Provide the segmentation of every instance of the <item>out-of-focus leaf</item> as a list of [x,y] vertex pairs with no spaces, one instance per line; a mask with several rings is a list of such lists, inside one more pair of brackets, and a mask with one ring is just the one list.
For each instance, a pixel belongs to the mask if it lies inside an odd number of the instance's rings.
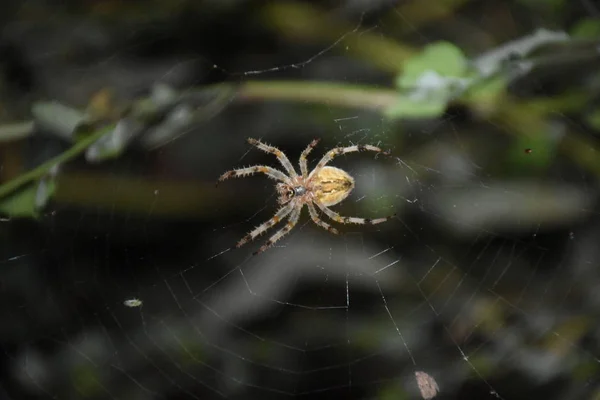
[[52,133],[65,140],[71,140],[74,133],[80,124],[84,122],[86,118],[86,114],[75,109],[56,102],[40,102],[34,104],[32,108],[32,114],[36,124],[45,130]]
[[511,170],[514,170],[516,174],[523,176],[527,170],[532,173],[547,168],[555,158],[556,144],[555,140],[551,139],[545,131],[538,134],[526,135],[519,135],[510,154],[508,162]]
[[600,37],[600,19],[596,18],[589,18],[582,20],[575,25],[571,31],[571,35],[576,38],[593,39]]
[[34,205],[37,211],[44,208],[48,201],[54,193],[56,188],[55,180],[49,177],[47,177],[40,180],[36,190],[36,193],[34,201]]
[[163,144],[173,140],[182,135],[187,130],[188,130],[194,121],[194,111],[189,105],[181,104],[174,108],[164,119],[161,123],[149,129],[145,134],[142,142],[146,144]]
[[405,400],[410,398],[409,393],[403,388],[401,384],[397,383],[392,383],[383,387],[379,392],[377,398],[381,400]]
[[442,77],[453,78],[462,78],[466,76],[467,70],[467,60],[462,52],[459,48],[448,42],[438,42],[425,47],[423,51],[407,60],[402,67],[402,72],[397,79],[397,86],[402,89],[407,89],[414,88],[421,80],[423,74],[432,71]]
[[0,213],[12,217],[22,217],[37,218],[39,215],[39,210],[45,206],[55,191],[55,182],[53,178],[49,177],[45,177],[40,180],[26,186],[8,195],[0,200]]
[[397,103],[386,111],[386,115],[391,118],[434,118],[442,115],[451,99],[470,85],[472,80],[468,75],[468,62],[461,50],[457,47],[447,42],[439,42],[427,46],[422,52],[407,60],[403,66],[403,70],[396,80],[396,84],[401,92],[401,96]]
[[31,184],[1,199],[0,200],[0,213],[8,215],[10,217],[37,217],[37,210],[35,206],[35,201],[37,189],[37,184]]
[[587,111],[583,116],[584,120],[589,126],[594,128],[600,130],[600,109],[594,109]]
[[126,149],[130,142],[142,132],[144,126],[131,118],[123,118],[108,132],[86,150],[85,157],[88,162],[100,162],[111,158],[115,158],[121,155]]
[[102,388],[99,377],[101,374],[94,366],[86,365],[81,365],[72,370],[70,378],[79,393],[86,397],[96,397],[101,392]]
[[494,98],[500,94],[506,89],[507,81],[504,77],[499,76],[492,79],[488,79],[474,85],[469,89],[465,95],[465,97],[471,100],[476,101],[480,101],[489,99]]
[[534,10],[539,10],[538,12],[544,11],[546,12],[557,13],[564,9],[567,0],[518,0],[517,2],[530,8]]
[[32,121],[28,121],[19,123],[7,124],[0,126],[0,142],[7,142],[22,139],[31,135],[34,133],[35,125]]
[[415,101],[407,98],[400,98],[394,105],[385,111],[385,115],[390,118],[434,118],[442,115],[447,107],[447,101],[442,100],[440,101],[433,100],[428,102],[419,100]]
[[600,109],[599,109],[591,111],[584,116],[586,122],[592,127],[596,129],[600,130]]
[[503,76],[495,76],[477,83],[467,90],[467,92],[463,95],[462,99],[472,104],[474,108],[481,112],[492,112],[497,106],[497,102],[501,95],[505,92],[508,80]]
[[495,48],[485,52],[474,59],[471,64],[481,77],[486,78],[502,71],[507,62],[512,58],[516,56],[522,59],[526,57],[535,50],[543,46],[554,43],[561,43],[569,40],[569,36],[565,32],[542,29],[538,29],[534,33],[503,44]]

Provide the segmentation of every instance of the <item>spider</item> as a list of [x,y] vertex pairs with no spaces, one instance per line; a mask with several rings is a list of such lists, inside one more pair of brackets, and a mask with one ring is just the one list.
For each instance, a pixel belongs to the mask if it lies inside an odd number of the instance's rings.
[[356,145],[345,147],[338,147],[326,152],[315,168],[309,174],[307,164],[307,157],[321,139],[314,139],[301,154],[299,161],[301,175],[298,174],[285,154],[281,150],[249,137],[248,142],[262,151],[275,155],[286,171],[287,175],[277,169],[267,166],[259,165],[227,171],[218,178],[217,184],[229,178],[248,176],[257,173],[262,173],[275,180],[279,181],[276,186],[280,208],[272,218],[252,230],[237,243],[238,248],[251,241],[287,217],[288,221],[284,227],[278,231],[262,246],[253,255],[264,252],[285,235],[291,231],[298,221],[303,207],[307,206],[312,221],[319,226],[334,234],[339,233],[335,228],[320,219],[316,210],[315,205],[326,215],[334,221],[343,224],[363,224],[372,225],[384,222],[395,216],[372,219],[342,216],[328,208],[339,203],[346,199],[355,186],[354,179],[342,169],[326,165],[337,156],[348,153],[364,151],[369,151],[389,155],[389,152],[371,145]]

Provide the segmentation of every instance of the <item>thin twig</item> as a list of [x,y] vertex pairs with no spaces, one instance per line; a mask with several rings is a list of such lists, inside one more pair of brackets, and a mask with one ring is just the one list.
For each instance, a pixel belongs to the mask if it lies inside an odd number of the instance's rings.
[[89,146],[99,139],[109,131],[115,127],[111,126],[99,130],[93,133],[89,136],[79,141],[66,151],[55,157],[41,164],[35,168],[5,183],[0,186],[0,198],[1,198],[28,183],[42,177],[47,174],[50,169],[56,165],[67,162],[76,157],[86,150]]

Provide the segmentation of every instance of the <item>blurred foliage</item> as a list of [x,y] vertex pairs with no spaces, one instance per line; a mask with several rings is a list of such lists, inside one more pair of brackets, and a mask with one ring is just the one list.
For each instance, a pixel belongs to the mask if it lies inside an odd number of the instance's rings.
[[447,42],[427,45],[421,54],[411,57],[403,64],[401,73],[396,80],[396,84],[401,93],[398,103],[387,110],[387,116],[391,118],[434,118],[442,115],[453,95],[467,85],[466,81],[467,62],[460,49]]
[[10,217],[28,217],[35,218],[39,217],[41,211],[45,206],[55,191],[55,183],[53,179],[44,179],[27,185],[12,192],[4,197],[0,203],[0,213]]
[[[523,65],[524,59],[502,58],[515,54],[525,56],[536,45],[528,45],[527,50],[520,50],[516,43],[513,50],[504,50],[491,62],[499,65],[485,66],[486,70],[497,72],[483,76],[473,66],[473,60],[468,60],[459,47],[449,42],[432,43],[417,52],[403,44],[360,30],[359,26],[354,29],[337,18],[317,12],[315,7],[298,3],[270,3],[264,7],[266,22],[279,24],[283,21],[295,21],[293,25],[287,24],[271,26],[279,34],[288,35],[293,33],[295,40],[308,40],[320,42],[335,40],[335,48],[362,52],[366,50],[373,53],[355,53],[361,58],[385,70],[395,64],[398,95],[393,105],[388,105],[387,100],[377,105],[386,116],[395,119],[422,119],[442,117],[450,104],[460,102],[493,120],[495,114],[502,115],[503,123],[516,122],[511,126],[517,130],[518,140],[514,146],[518,149],[535,148],[534,162],[526,161],[530,167],[547,165],[553,154],[546,151],[558,145],[556,140],[548,140],[542,120],[547,112],[558,112],[557,108],[542,110],[529,116],[530,125],[522,125],[518,115],[522,106],[505,101],[510,65]],[[92,96],[86,114],[85,129],[61,133],[78,140],[83,132],[94,128],[96,121],[104,120],[117,125],[93,144],[88,154],[98,161],[118,157],[139,133],[150,128],[160,116],[156,114],[143,121],[129,119],[111,105],[113,94],[105,89]],[[352,89],[349,85],[340,84],[340,91],[334,92],[326,85],[320,90],[315,86],[308,97],[315,103],[355,107],[372,108],[378,96],[388,96],[385,92],[375,88],[364,88],[372,93],[373,101]],[[288,91],[282,82],[248,82],[249,88],[254,88],[253,100],[270,99],[288,99],[301,102],[307,99],[302,90]],[[421,8],[408,9],[406,5],[400,7],[398,14],[405,15],[416,23],[424,23],[432,18],[442,18],[454,7],[460,6],[462,2],[446,2],[438,9],[434,7],[424,17],[412,16],[423,12]],[[586,38],[596,37],[597,21],[588,18],[581,21],[573,28],[573,37]],[[92,7],[88,12],[111,15],[121,13],[126,4],[116,1]],[[507,161],[511,169],[523,167],[521,151],[513,151]],[[183,1],[170,6],[174,17],[192,4]],[[587,115],[587,122],[596,127],[596,114],[592,112]],[[8,193],[6,185],[0,188],[0,193]],[[528,6],[536,7],[541,4],[526,2]],[[126,5],[136,10],[140,4]],[[148,18],[157,18],[157,14],[149,13]],[[302,82],[293,85],[301,89]],[[312,28],[322,26],[321,32]],[[596,164],[592,170],[600,169]],[[312,83],[306,82],[308,89]],[[279,87],[277,92],[270,91]],[[30,135],[31,130],[23,133]],[[224,9],[217,12],[229,12]]]
[[596,39],[600,37],[600,19],[594,18],[585,18],[577,23],[571,30],[571,36],[576,38],[589,39]]
[[[519,257],[513,252],[528,225],[540,230],[562,218],[556,213],[516,212],[545,209],[534,188],[549,181],[553,167],[559,169],[562,183],[574,179],[588,196],[593,190],[586,182],[600,179],[600,113],[597,103],[600,86],[598,43],[600,24],[572,2],[532,0],[510,2],[436,1],[408,1],[395,4],[353,3],[361,12],[336,2],[174,1],[129,2],[115,1],[67,2],[50,11],[44,2],[25,2],[17,15],[51,37],[53,32],[68,32],[46,48],[34,47],[44,40],[43,34],[30,41],[10,40],[40,56],[36,79],[47,73],[45,84],[25,93],[9,89],[16,79],[0,81],[3,124],[0,128],[0,145],[20,146],[46,134],[67,150],[24,164],[23,171],[4,173],[0,187],[0,213],[10,218],[40,218],[50,200],[88,210],[110,210],[110,215],[143,216],[145,225],[149,219],[195,218],[214,221],[200,240],[193,236],[193,251],[208,251],[217,225],[238,228],[241,212],[262,203],[261,184],[243,186],[238,192],[215,192],[211,181],[213,173],[244,153],[237,140],[252,133],[277,135],[287,149],[304,140],[303,132],[318,133],[330,141],[353,141],[377,141],[394,150],[396,170],[410,170],[417,191],[401,191],[406,179],[391,178],[392,185],[377,184],[363,202],[356,201],[361,211],[396,209],[426,211],[427,216],[444,219],[443,213],[420,199],[440,199],[453,207],[455,198],[443,196],[447,188],[468,189],[501,180],[509,188],[511,180],[531,179],[517,209],[498,217],[491,212],[482,216],[513,223],[508,265]],[[461,299],[456,319],[468,318],[469,337],[452,331],[451,341],[430,339],[423,347],[449,370],[460,363],[479,384],[504,373],[505,366],[479,347],[515,333],[506,331],[511,306],[500,293],[486,298],[488,288],[496,288],[464,262],[465,245],[454,231],[421,243],[422,253],[430,255],[429,241],[442,243],[433,255],[455,252],[456,265],[439,266],[413,286],[428,292],[416,301],[398,289],[388,301],[407,327],[415,317],[401,307],[417,310],[437,294],[450,303],[459,287],[470,285],[469,300]],[[592,317],[567,319],[548,329],[538,328],[535,339],[543,351],[565,357],[593,328]],[[380,353],[383,342],[399,340],[386,314],[372,314],[359,328],[348,348],[360,355]],[[191,368],[211,362],[212,348],[197,340],[200,331],[177,343],[173,364]],[[422,220],[415,235],[402,219],[402,228],[382,233],[381,247],[396,251],[417,252],[409,239],[430,228]],[[71,383],[81,394],[93,396],[102,389],[102,378],[92,366],[71,370]],[[522,298],[551,287],[543,278],[533,280],[539,265],[529,261],[514,268],[517,282],[527,281]],[[267,334],[239,356],[268,364],[282,354]],[[405,382],[394,380],[378,386],[378,399],[411,398]],[[598,374],[597,363],[578,360],[569,372],[580,384]],[[190,68],[196,73],[172,84],[160,81],[188,59],[198,62]],[[220,282],[216,274],[232,267],[224,261],[215,268],[201,268],[198,286]],[[489,235],[506,240],[501,233],[473,223],[478,237],[468,244],[469,252]],[[191,260],[167,261],[180,275],[184,265],[202,263],[214,256],[214,249]],[[472,192],[467,210],[454,221],[468,226],[478,197]],[[339,110],[347,111],[366,126],[342,128]],[[170,144],[185,135],[200,138],[170,153]],[[146,321],[142,320],[144,334],[158,341],[180,337],[178,333],[148,335]],[[103,75],[100,67],[122,57],[128,60]],[[157,247],[182,257],[187,252],[159,242]],[[471,334],[481,341],[469,358],[462,358],[469,349]],[[63,71],[85,71],[71,81],[57,73]],[[24,122],[17,106],[26,103],[31,117]],[[574,201],[574,213],[587,215],[588,208]],[[237,328],[247,323],[231,317],[226,322]],[[372,182],[385,182],[386,165]],[[383,292],[372,294],[380,311]],[[198,166],[199,176],[181,177]],[[103,28],[79,35],[95,23]],[[145,42],[161,42],[144,53]],[[143,225],[138,234],[147,240],[148,228]],[[134,80],[145,74],[151,77],[142,84]],[[450,344],[452,356],[438,349]],[[203,164],[186,163],[185,150],[190,158]],[[543,22],[554,30],[535,29]],[[333,259],[331,245],[323,259]],[[279,334],[286,321],[271,329]],[[419,266],[432,264],[416,257]],[[348,271],[342,284],[348,291]],[[449,318],[436,312],[436,321]],[[552,302],[544,305],[558,314]],[[75,96],[66,89],[81,89]],[[114,262],[122,270],[124,260]]]

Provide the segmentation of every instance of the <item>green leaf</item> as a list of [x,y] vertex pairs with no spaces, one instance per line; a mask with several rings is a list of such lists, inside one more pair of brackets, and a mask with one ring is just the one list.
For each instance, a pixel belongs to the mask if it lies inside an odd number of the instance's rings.
[[472,86],[468,91],[465,96],[465,98],[471,101],[484,101],[497,98],[497,96],[503,94],[506,88],[507,84],[507,79],[502,76],[497,76],[485,80]]
[[491,112],[497,107],[497,103],[502,100],[504,94],[505,94],[508,81],[506,77],[499,75],[501,76],[493,76],[475,84],[468,89],[462,98],[462,99],[475,107],[480,111],[485,110]]
[[39,218],[39,210],[43,208],[55,191],[55,181],[51,178],[43,178],[21,188],[11,193],[0,199],[0,213],[12,217]]
[[556,147],[556,141],[548,138],[547,132],[541,130],[539,133],[525,136],[519,136],[513,146],[508,158],[509,169],[518,176],[522,176],[527,173],[531,174],[535,174],[545,170],[551,163],[555,157]]
[[83,365],[79,365],[71,369],[70,380],[78,392],[84,397],[99,397],[97,395],[102,392],[103,387],[101,383],[100,371],[93,365],[85,364]]
[[468,61],[460,49],[449,42],[438,42],[426,46],[423,51],[407,60],[403,66],[402,72],[397,79],[397,84],[399,88],[410,88],[415,86],[425,72],[434,72],[443,77],[463,78],[466,77],[468,70]]
[[589,39],[595,39],[600,37],[600,20],[596,18],[587,18],[589,19],[584,19],[579,22],[575,26],[571,31],[571,36],[576,38]]
[[440,116],[444,113],[447,106],[447,103],[444,98],[437,101],[430,101],[412,100],[409,98],[402,97],[392,106],[385,110],[385,115],[389,118],[393,119],[398,118],[414,118],[418,119],[435,118]]
[[380,390],[377,398],[381,400],[405,400],[410,398],[408,393],[405,390],[400,383],[394,382],[393,383],[386,385],[382,388]]
[[593,110],[593,111],[584,116],[585,121],[592,127],[596,129],[600,130],[600,110]]
[[86,150],[86,160],[90,162],[99,162],[116,158],[124,152],[131,141],[141,132],[143,128],[139,123],[132,119],[124,118],[119,121],[114,127],[110,127],[106,134],[101,137]]
[[434,118],[443,115],[449,101],[454,97],[472,84],[472,78],[469,74],[468,62],[461,50],[457,47],[448,42],[438,42],[425,47],[422,52],[407,60],[403,67],[403,72],[396,78],[396,83],[401,92],[401,96],[397,103],[385,111],[388,118]]

